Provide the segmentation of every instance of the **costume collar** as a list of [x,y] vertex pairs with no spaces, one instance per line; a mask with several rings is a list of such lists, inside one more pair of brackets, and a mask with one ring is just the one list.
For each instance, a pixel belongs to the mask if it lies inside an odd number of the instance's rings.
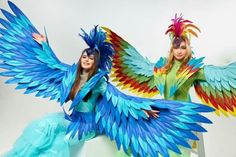
[[[185,81],[198,71],[199,71],[203,64],[202,62],[204,58],[205,57],[200,57],[202,58],[194,58],[190,59],[186,65],[176,76],[176,78],[170,89],[170,96],[173,96],[178,89],[185,83]],[[156,64],[154,69],[154,73],[155,83],[162,96],[164,94],[166,75],[164,72],[163,67],[164,67],[166,63],[166,59],[165,58],[161,58]],[[181,62],[176,60],[175,59],[174,64],[178,64],[181,65]]]
[[98,72],[91,78],[87,81],[81,89],[76,95],[70,107],[70,110],[74,108],[80,101],[82,101],[85,96],[90,92],[103,76],[105,76],[109,73],[106,71],[98,70]]

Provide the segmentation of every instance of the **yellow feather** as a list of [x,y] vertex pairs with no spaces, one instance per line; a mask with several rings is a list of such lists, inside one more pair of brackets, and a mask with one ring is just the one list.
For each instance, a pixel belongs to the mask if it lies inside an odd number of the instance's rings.
[[112,73],[110,76],[111,78],[112,76],[112,78],[117,76],[117,74],[116,73]]
[[219,108],[220,112],[225,116],[228,117],[228,115],[227,111],[223,110],[225,109]]
[[116,68],[112,68],[111,71],[112,74],[116,72],[114,71],[118,70]]
[[125,89],[130,88],[130,84],[126,84],[124,85],[123,83],[123,87],[120,89]]
[[112,77],[115,78],[111,80],[114,82],[118,82],[120,80],[116,77]]
[[185,76],[189,73],[190,69],[187,68],[182,71],[182,72],[178,74],[176,78],[184,77]]
[[234,116],[235,118],[236,116],[236,111],[234,107],[234,111],[229,111],[230,115]]
[[217,110],[215,112],[217,116],[220,116],[220,112],[221,111]]
[[104,26],[100,27],[103,29],[108,33],[112,32],[111,31],[110,29]]
[[122,87],[123,85],[121,82],[117,84],[118,87]]

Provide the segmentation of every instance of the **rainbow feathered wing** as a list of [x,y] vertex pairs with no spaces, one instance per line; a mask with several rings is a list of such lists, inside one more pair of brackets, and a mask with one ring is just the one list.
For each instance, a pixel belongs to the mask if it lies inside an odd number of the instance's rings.
[[[158,93],[163,94],[165,85],[165,75],[162,69],[166,63],[166,58],[160,58],[155,65],[151,63],[150,64],[149,60],[141,56],[141,54],[131,45],[114,32],[108,28],[104,27],[103,29],[107,32],[107,40],[113,45],[115,52],[115,56],[113,62],[113,67],[111,75],[114,79],[111,81],[116,82],[123,88],[128,88],[132,92],[138,95],[146,97],[152,97],[158,94]],[[204,72],[206,79],[205,81],[197,82],[195,84],[195,88],[197,93],[205,104],[209,105],[215,108],[218,115],[222,112],[227,117],[228,113],[235,116],[236,96],[236,64],[235,62],[225,67],[204,66]],[[199,70],[201,69],[203,64],[202,62],[203,58],[192,58],[187,64],[187,65],[176,77],[176,79],[171,88],[170,95],[173,95],[178,88],[189,78]]]
[[194,86],[196,91],[198,95],[204,103],[205,103],[216,109],[216,112],[219,116],[221,112],[225,116],[231,115],[236,116],[236,62],[235,62],[223,67],[219,67],[211,65],[205,66],[204,68],[204,72],[206,80],[207,81],[196,82]]
[[119,86],[123,89],[127,89],[136,94],[141,95],[145,97],[152,97],[158,94],[159,93],[154,82],[153,70],[155,64],[151,63],[148,59],[141,56],[135,48],[115,33],[110,30],[109,28],[103,27],[102,28],[106,31],[107,35],[107,41],[111,43],[113,46],[115,53],[113,59],[112,73],[111,78],[112,78],[114,82],[118,82],[117,86]]

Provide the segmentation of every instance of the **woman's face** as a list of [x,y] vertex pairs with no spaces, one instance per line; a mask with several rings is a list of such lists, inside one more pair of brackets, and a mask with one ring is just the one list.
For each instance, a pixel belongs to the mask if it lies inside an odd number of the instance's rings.
[[86,71],[92,70],[90,69],[93,67],[95,60],[94,55],[90,54],[92,55],[87,55],[86,51],[85,53],[82,54],[81,61],[81,67]]
[[173,50],[173,54],[175,59],[179,61],[183,60],[187,53],[187,49],[186,44],[183,40],[180,45],[180,46],[175,48],[174,46]]

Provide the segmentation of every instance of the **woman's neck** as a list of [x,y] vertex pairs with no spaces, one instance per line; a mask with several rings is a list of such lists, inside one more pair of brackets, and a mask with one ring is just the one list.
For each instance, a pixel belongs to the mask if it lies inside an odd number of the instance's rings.
[[88,74],[89,72],[90,71],[82,70],[82,74]]
[[83,81],[87,80],[85,81],[87,81],[89,73],[88,71],[82,70],[82,73],[80,75],[80,79]]
[[182,62],[182,60],[178,60],[174,59],[174,64],[181,64]]
[[89,72],[88,72],[84,70],[83,70],[81,74],[80,75],[79,89],[80,90],[84,85],[87,81],[88,79]]

